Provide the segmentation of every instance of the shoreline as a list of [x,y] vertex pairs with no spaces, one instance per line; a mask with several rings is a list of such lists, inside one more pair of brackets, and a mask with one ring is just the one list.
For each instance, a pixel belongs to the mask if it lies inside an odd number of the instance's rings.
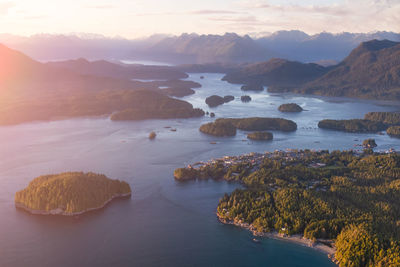
[[[326,240],[320,239],[315,242],[309,239],[304,238],[299,234],[289,236],[281,234],[275,231],[266,233],[261,232],[257,232],[255,228],[252,224],[244,223],[237,221],[228,220],[221,218],[219,214],[217,213],[218,220],[223,224],[232,225],[248,230],[256,237],[263,237],[268,238],[285,241],[304,246],[309,247],[325,254],[333,263],[338,264],[335,258],[335,254],[336,250],[334,246],[334,242],[331,240]],[[322,242],[332,243],[333,247],[327,245]]]
[[76,212],[71,212],[73,213],[63,211],[62,209],[58,208],[57,209],[48,211],[31,209],[20,203],[15,202],[15,204],[16,208],[21,209],[34,215],[54,215],[71,216],[75,216],[90,212],[91,211],[98,210],[102,209],[113,200],[117,198],[121,198],[130,197],[132,193],[127,193],[125,194],[120,194],[114,195],[109,199],[102,204],[101,206],[87,209],[82,211]]

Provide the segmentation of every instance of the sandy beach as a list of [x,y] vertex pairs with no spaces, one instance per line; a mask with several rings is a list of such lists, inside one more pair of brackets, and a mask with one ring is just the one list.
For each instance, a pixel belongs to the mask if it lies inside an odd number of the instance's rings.
[[[305,238],[299,234],[289,236],[287,235],[281,234],[275,231],[267,233],[257,232],[255,228],[252,224],[226,220],[220,217],[217,212],[218,219],[221,223],[234,225],[248,230],[252,232],[254,236],[256,236],[276,239],[294,243],[300,245],[309,247],[319,251],[327,255],[329,259],[331,259],[336,264],[335,255],[336,250],[334,246],[334,242],[331,240],[326,240],[320,239],[315,241]],[[326,245],[328,244],[332,244],[332,246]]]

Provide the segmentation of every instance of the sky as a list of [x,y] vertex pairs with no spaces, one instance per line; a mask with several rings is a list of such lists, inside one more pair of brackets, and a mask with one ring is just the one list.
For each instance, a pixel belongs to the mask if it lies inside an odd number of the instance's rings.
[[132,39],[149,36],[153,34],[178,34],[195,32],[201,34],[222,34],[226,32],[255,35],[269,33],[281,30],[301,30],[309,34],[313,34],[325,31],[334,33],[347,32],[363,32],[386,31],[400,32],[400,0],[244,0],[109,0],[0,0],[0,32],[26,36],[43,33],[58,34],[83,33],[93,33],[111,37],[119,36]]

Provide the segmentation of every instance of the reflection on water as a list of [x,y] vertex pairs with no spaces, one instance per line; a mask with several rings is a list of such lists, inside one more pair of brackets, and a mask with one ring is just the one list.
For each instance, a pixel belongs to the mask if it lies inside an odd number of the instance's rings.
[[[75,119],[62,121],[24,124],[15,126],[0,127],[0,266],[217,266],[332,266],[325,255],[308,248],[281,241],[265,239],[259,244],[254,243],[248,232],[237,228],[220,224],[216,219],[215,210],[219,199],[224,193],[233,191],[239,185],[230,183],[209,181],[181,183],[174,182],[172,175],[174,169],[197,161],[229,155],[236,155],[255,151],[259,152],[290,148],[331,149],[351,149],[367,138],[375,138],[380,151],[391,148],[400,149],[399,141],[386,135],[342,133],[318,129],[317,122],[324,118],[360,118],[368,111],[395,111],[398,107],[378,105],[368,101],[341,100],[324,98],[312,98],[301,96],[246,92],[254,101],[242,104],[240,86],[220,81],[221,75],[212,74],[195,74],[189,78],[200,83],[204,86],[196,90],[196,94],[184,98],[195,106],[217,113],[217,117],[238,117],[257,116],[284,117],[298,122],[299,130],[293,133],[274,132],[274,141],[264,143],[247,141],[245,132],[239,130],[236,137],[228,138],[211,137],[200,133],[197,127],[212,119],[206,118],[167,120],[153,120],[134,122],[113,122],[106,118],[88,119]],[[13,201],[14,193],[27,186],[30,180],[39,175],[65,171],[94,171],[129,182],[133,191],[132,199],[115,201],[102,210],[71,218],[30,215],[15,209]],[[234,101],[212,109],[205,106],[204,99],[212,94],[236,96]],[[290,102],[298,103],[307,111],[297,114],[284,114],[277,111],[278,105]],[[157,137],[153,142],[147,138],[150,131],[156,131]],[[177,132],[171,132],[166,126],[176,128]]]

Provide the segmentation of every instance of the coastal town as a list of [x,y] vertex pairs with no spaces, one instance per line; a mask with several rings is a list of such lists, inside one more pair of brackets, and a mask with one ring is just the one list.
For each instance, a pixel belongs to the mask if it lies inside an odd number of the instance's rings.
[[[318,153],[318,155],[329,154],[329,150],[308,150],[286,149],[285,151],[281,150],[276,150],[272,152],[268,152],[262,153],[253,152],[246,154],[235,156],[225,156],[221,158],[213,159],[204,162],[202,161],[187,165],[188,170],[189,169],[199,170],[203,167],[208,167],[212,166],[216,164],[221,164],[227,169],[232,166],[241,164],[245,163],[251,165],[251,170],[254,171],[258,170],[264,161],[264,159],[277,159],[284,160],[283,164],[292,162],[304,159],[311,153]],[[326,167],[326,163],[319,162],[315,161],[308,164],[308,167],[313,168],[319,168]],[[365,152],[362,150],[350,150],[355,156],[360,156]],[[392,147],[391,149],[381,152],[385,154],[398,153]]]

